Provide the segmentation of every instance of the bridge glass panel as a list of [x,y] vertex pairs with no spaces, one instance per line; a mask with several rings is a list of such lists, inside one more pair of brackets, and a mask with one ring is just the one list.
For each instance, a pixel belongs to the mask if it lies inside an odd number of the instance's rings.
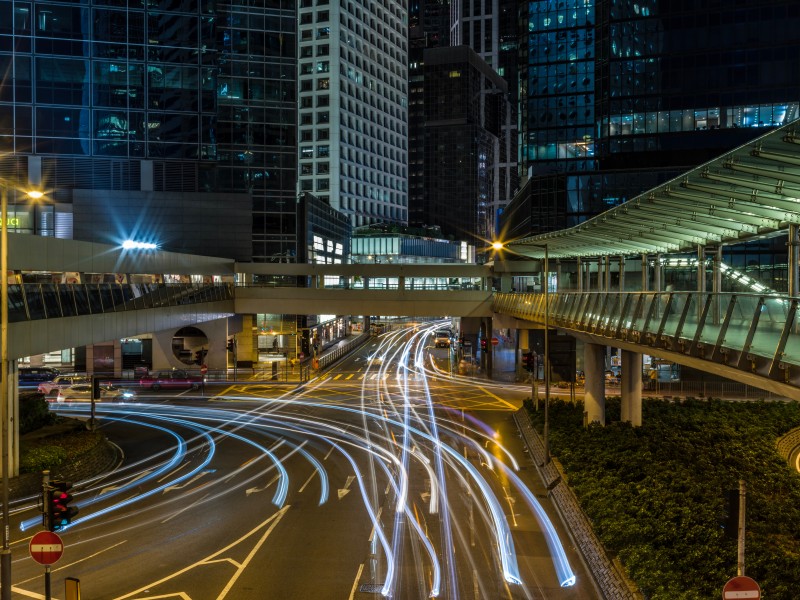
[[63,316],[60,306],[60,302],[58,292],[58,284],[41,284],[41,293],[47,318],[54,318]]
[[77,313],[79,315],[87,315],[91,314],[90,302],[89,299],[87,286],[74,284],[69,284],[73,291]]
[[778,347],[783,329],[785,325],[789,307],[789,301],[777,298],[764,298],[759,311],[759,318],[756,330],[750,348],[750,352],[762,356],[773,356]]
[[111,287],[117,285],[115,284],[102,283],[104,284],[98,284],[98,292],[101,304],[101,310],[104,312],[113,312],[114,308],[113,295]]
[[22,287],[18,285],[9,285],[8,290],[8,318],[9,322],[18,322],[28,320],[27,313]]
[[24,284],[25,292],[25,297],[27,305],[29,318],[32,319],[42,319],[46,318],[45,308],[40,284]]
[[58,291],[60,299],[60,305],[63,317],[75,316],[79,313],[76,306],[74,286],[66,284],[64,285],[59,285]]
[[102,284],[87,284],[86,288],[92,314],[102,313],[102,297],[101,289]]

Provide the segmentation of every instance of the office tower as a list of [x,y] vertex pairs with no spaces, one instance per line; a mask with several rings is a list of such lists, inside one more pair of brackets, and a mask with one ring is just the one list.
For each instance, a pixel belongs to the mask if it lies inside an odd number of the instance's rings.
[[424,101],[424,51],[428,48],[449,46],[449,3],[445,0],[415,0],[409,4],[409,140],[409,163],[408,176],[409,198],[409,223],[423,228],[426,224],[427,218],[424,207],[424,166],[425,162],[424,145],[425,120]]
[[406,223],[408,219],[407,160],[408,149],[407,112],[407,65],[408,43],[405,4],[394,0],[375,2],[330,2],[326,0],[299,0],[299,172],[298,193],[311,192],[348,216],[354,226],[377,222]]
[[171,250],[232,257],[241,260],[263,260],[295,253],[296,243],[296,55],[294,2],[273,2],[256,7],[224,2],[176,0],[120,6],[98,1],[78,3],[0,1],[0,175],[13,187],[38,187],[46,192],[47,203],[35,208],[13,193],[12,210],[17,231],[109,242],[130,235]]
[[470,48],[466,46],[427,49],[424,53],[424,120],[425,124],[423,206],[427,224],[441,227],[442,233],[483,248],[493,239],[493,212],[502,196],[501,186],[504,181],[501,167],[508,162],[506,137],[509,131],[510,109],[507,100],[507,83]]
[[521,169],[528,179],[505,219],[506,235],[513,237],[572,226],[712,158],[798,116],[800,89],[796,75],[800,66],[795,33],[800,22],[800,4],[785,0],[758,0],[734,3],[715,1],[684,3],[653,0],[633,3],[610,0],[526,3],[523,8],[525,25],[519,46],[528,49],[520,74]]
[[518,54],[518,3],[514,0],[450,0],[450,45],[455,46],[463,45],[471,47],[479,56],[507,82],[507,91],[512,113],[503,126],[508,130],[501,138],[505,146],[503,151],[504,161],[499,166],[498,192],[490,211],[490,230],[488,237],[494,237],[500,215],[516,193],[519,184],[517,160],[517,115],[518,87],[517,76]]

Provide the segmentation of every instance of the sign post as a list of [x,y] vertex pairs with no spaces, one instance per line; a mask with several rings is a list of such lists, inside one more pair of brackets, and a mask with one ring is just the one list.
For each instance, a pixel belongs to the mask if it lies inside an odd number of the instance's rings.
[[42,531],[35,534],[31,539],[29,543],[29,551],[32,558],[37,562],[45,566],[45,600],[51,600],[50,565],[58,561],[61,557],[63,553],[63,542],[58,534],[48,531]]
[[760,600],[761,596],[761,592],[760,587],[756,581],[749,577],[743,576],[738,576],[729,580],[725,585],[723,589],[723,600]]

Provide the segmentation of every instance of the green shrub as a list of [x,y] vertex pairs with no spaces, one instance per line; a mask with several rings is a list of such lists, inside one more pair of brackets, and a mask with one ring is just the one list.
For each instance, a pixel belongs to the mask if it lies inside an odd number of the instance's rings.
[[54,423],[57,416],[50,412],[49,406],[44,395],[38,392],[24,392],[19,394],[19,404],[20,434],[22,435]]
[[[642,427],[619,422],[620,398],[606,398],[606,426],[582,427],[583,405],[550,399],[550,450],[561,462],[573,490],[607,550],[618,557],[645,597],[649,600],[718,598],[725,581],[736,574],[736,540],[726,537],[721,526],[726,516],[725,491],[737,488],[739,479],[747,481],[746,534],[746,573],[758,581],[771,600],[795,600],[800,580],[800,478],[775,452],[776,439],[800,424],[800,404],[776,402],[727,402],[711,399],[645,399],[642,403]],[[532,420],[541,432],[542,410],[530,413]]]
[[75,460],[93,449],[100,443],[104,443],[105,437],[98,432],[87,431],[81,428],[74,431],[57,436],[52,436],[39,440],[23,441],[20,450],[20,472],[39,472],[45,469],[53,469],[63,464],[69,458]]
[[45,445],[33,448],[22,454],[20,461],[20,468],[21,472],[36,473],[46,469],[53,469],[61,465],[67,460],[68,456],[67,450],[64,447],[56,445]]

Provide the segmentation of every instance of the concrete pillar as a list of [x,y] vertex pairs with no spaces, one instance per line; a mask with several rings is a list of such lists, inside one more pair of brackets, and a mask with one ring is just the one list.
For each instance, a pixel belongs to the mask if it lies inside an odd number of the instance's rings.
[[618,280],[619,288],[619,292],[625,292],[625,257],[621,256],[619,260],[619,275]]
[[604,260],[604,289],[603,291],[607,292],[607,293],[611,291],[610,262],[610,257],[605,255]]
[[555,292],[557,293],[561,290],[562,282],[561,278],[562,276],[561,263],[560,259],[556,259],[555,282]]
[[622,350],[621,363],[621,421],[629,422],[634,426],[641,426],[642,422],[642,374],[643,362],[641,353]]
[[800,265],[800,226],[792,223],[789,227],[789,231],[787,244],[788,248],[788,295],[791,297],[796,297],[800,295],[800,273],[798,269]]
[[644,292],[648,291],[649,283],[649,279],[648,258],[647,254],[642,254],[641,259],[641,291]]
[[581,257],[577,257],[577,291],[582,293],[584,289],[584,266]]
[[598,344],[584,343],[584,370],[585,376],[584,413],[584,424],[587,425],[594,422],[598,422],[603,425],[605,424],[605,347]]

